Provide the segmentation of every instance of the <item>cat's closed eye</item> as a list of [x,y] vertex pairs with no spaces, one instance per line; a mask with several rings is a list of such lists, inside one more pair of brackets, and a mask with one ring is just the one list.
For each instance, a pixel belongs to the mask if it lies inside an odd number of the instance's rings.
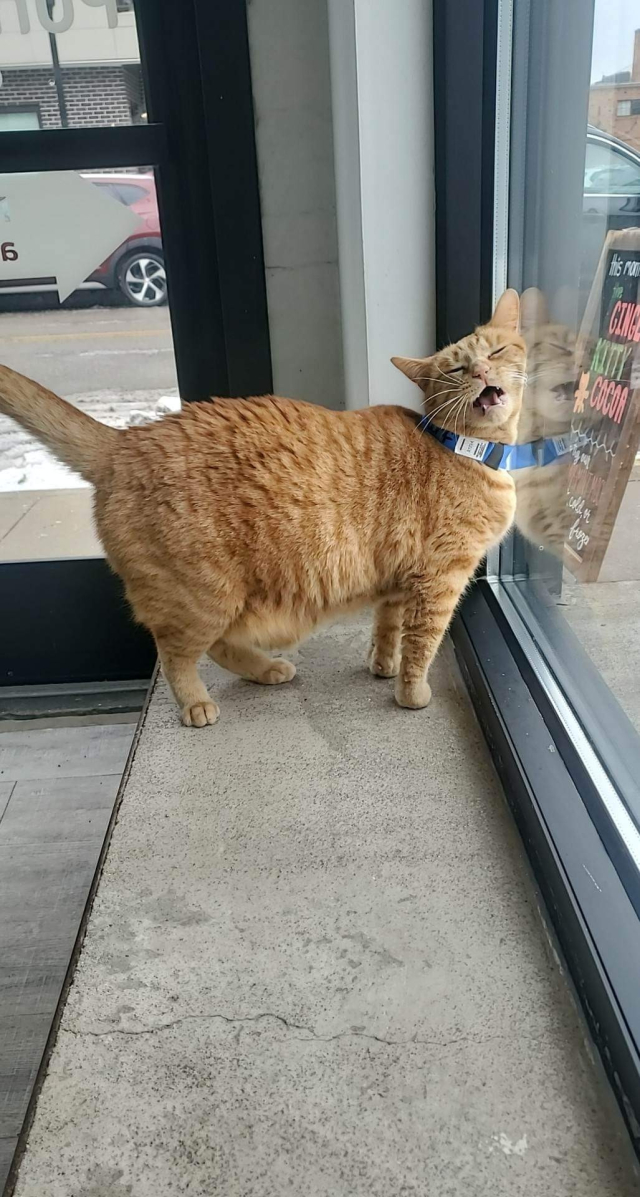
[[456,373],[461,372],[465,369],[462,365],[457,367],[453,368],[448,371],[445,372],[448,374],[452,374]]
[[507,347],[508,346],[502,346],[491,353],[489,356],[490,359],[502,353]]

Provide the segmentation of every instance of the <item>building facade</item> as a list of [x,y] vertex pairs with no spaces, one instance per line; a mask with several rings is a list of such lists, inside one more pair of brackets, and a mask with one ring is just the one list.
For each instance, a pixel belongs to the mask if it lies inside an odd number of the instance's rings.
[[592,125],[608,131],[640,153],[640,28],[635,33],[633,52],[633,63],[630,71],[622,71],[591,85],[589,100],[589,120]]
[[108,0],[98,5],[90,0],[0,0],[0,130],[119,125],[137,123],[146,119],[138,43],[132,0]]

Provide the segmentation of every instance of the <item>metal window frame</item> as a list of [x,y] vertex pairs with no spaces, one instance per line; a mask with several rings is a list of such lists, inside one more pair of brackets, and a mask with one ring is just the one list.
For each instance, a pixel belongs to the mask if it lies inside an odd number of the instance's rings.
[[[135,6],[149,123],[124,127],[41,130],[0,133],[0,173],[147,166],[155,170],[170,300],[170,312],[180,392],[184,401],[204,400],[214,395],[247,396],[273,389],[247,24],[246,0],[180,0],[136,0]],[[149,634],[133,622],[117,582],[102,558],[0,563],[0,626],[3,630],[3,650],[0,662],[0,701],[2,685],[49,684],[149,677],[155,657]]]
[[[452,624],[452,642],[545,902],[550,921],[568,965],[587,1020],[639,1157],[640,1153],[640,882],[633,837],[625,835],[625,816],[631,823],[639,808],[640,738],[561,616],[542,601],[536,582],[523,574],[516,542],[501,553],[501,576],[478,576]],[[436,149],[436,279],[439,343],[460,337],[489,313],[498,279],[493,267],[494,253],[504,254],[504,226],[498,221],[501,197],[496,195],[496,183],[504,187],[506,170],[495,159],[505,128],[496,129],[496,113],[502,114],[497,74],[498,34],[506,35],[514,0],[434,0],[435,145]],[[510,231],[515,251],[523,220],[517,196],[512,197]],[[527,0],[516,7],[515,36],[522,36],[530,6]],[[514,79],[511,113],[522,113],[523,80]],[[518,156],[524,148],[516,142],[510,149]]]

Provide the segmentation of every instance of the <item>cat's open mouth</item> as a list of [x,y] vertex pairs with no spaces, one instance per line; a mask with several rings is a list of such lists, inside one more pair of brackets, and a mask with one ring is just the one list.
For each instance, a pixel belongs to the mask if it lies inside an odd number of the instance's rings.
[[486,386],[473,403],[473,407],[481,410],[484,416],[489,408],[496,406],[503,406],[505,393],[502,388],[495,386]]

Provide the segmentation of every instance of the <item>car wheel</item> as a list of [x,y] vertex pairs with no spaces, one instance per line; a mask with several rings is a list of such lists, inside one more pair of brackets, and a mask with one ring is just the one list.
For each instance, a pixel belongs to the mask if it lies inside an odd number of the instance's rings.
[[125,258],[118,267],[118,286],[130,304],[146,307],[157,306],[167,301],[167,287],[164,260],[161,254],[153,250],[139,250]]

